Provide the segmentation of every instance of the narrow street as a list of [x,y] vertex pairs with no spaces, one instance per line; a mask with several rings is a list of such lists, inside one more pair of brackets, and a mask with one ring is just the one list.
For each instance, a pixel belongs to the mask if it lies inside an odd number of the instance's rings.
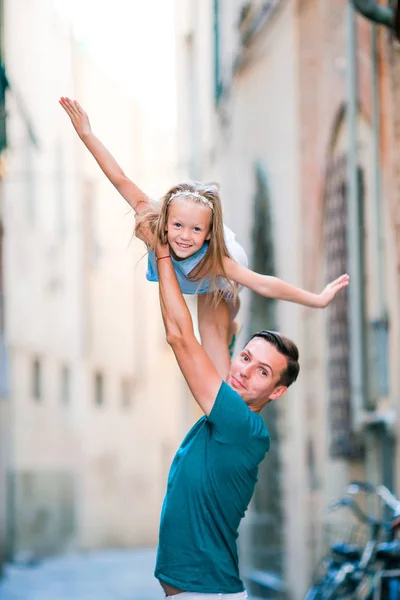
[[164,596],[159,584],[153,575],[156,553],[156,549],[141,549],[137,550],[118,550],[78,554],[48,559],[33,566],[6,565],[4,576],[0,581],[0,600],[162,600]]
[[81,554],[49,559],[31,567],[22,567],[10,565],[6,567],[4,579],[0,583],[0,600],[158,600],[164,597],[158,582],[154,579],[155,549],[143,549],[143,550],[115,551]]

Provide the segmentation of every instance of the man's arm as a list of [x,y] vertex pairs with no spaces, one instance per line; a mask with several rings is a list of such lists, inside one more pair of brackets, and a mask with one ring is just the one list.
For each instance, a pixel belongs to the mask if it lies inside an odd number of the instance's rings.
[[127,177],[120,166],[115,159],[98,138],[92,132],[88,116],[77,101],[73,101],[67,97],[62,97],[59,102],[72,121],[71,122],[79,137],[85,145],[109,180],[137,214],[141,214],[146,211],[149,203],[149,199],[147,195]]
[[159,284],[160,302],[167,340],[173,350],[180,368],[194,397],[204,412],[208,416],[213,408],[222,380],[207,354],[195,337],[191,316],[179,286],[172,263],[171,258],[161,258],[169,255],[169,246],[159,244],[156,249]]

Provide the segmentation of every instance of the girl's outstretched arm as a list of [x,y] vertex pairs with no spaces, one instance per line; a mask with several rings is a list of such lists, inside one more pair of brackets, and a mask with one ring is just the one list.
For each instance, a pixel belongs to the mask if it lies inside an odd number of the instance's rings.
[[339,291],[349,285],[349,276],[346,274],[342,275],[332,282],[328,284],[320,294],[309,292],[287,283],[280,279],[272,276],[261,275],[243,267],[227,256],[224,260],[224,267],[229,278],[239,284],[244,286],[261,295],[266,297],[289,301],[306,306],[317,308],[324,308],[329,305]]
[[148,207],[149,199],[147,195],[127,177],[112,155],[92,132],[88,116],[77,101],[74,101],[66,97],[61,97],[59,102],[70,118],[73,126],[82,141],[93,156],[106,176],[132,208],[139,215],[145,212]]

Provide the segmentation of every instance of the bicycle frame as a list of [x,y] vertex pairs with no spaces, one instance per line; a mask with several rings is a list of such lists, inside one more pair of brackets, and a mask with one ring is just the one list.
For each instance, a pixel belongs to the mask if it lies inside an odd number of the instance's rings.
[[384,579],[393,580],[397,580],[398,585],[397,588],[397,595],[392,599],[389,595],[390,600],[398,600],[400,591],[400,569],[390,569],[386,570],[384,569],[379,571],[375,574],[374,581],[374,591],[372,600],[381,600],[382,596],[382,590],[384,583]]
[[[348,496],[341,499],[331,505],[331,509],[335,510],[339,508],[347,507],[354,513],[358,520],[369,525],[370,529],[370,536],[365,545],[359,560],[351,560],[344,558],[342,562],[336,559],[334,554],[335,550],[334,546],[331,547],[331,554],[325,575],[308,590],[306,597],[321,600],[334,600],[338,593],[357,594],[362,586],[367,585],[367,597],[371,600],[381,600],[383,587],[386,582],[394,582],[394,586],[389,589],[389,595],[384,596],[385,600],[400,600],[400,568],[393,569],[390,561],[386,566],[391,568],[376,570],[376,554],[379,543],[379,537],[382,529],[386,529],[389,539],[393,541],[395,529],[399,529],[400,519],[400,503],[394,495],[384,486],[376,486],[367,483],[353,482],[347,487],[347,493],[352,495],[356,493],[363,492],[379,496],[385,505],[393,511],[393,518],[389,527],[386,521],[376,519],[363,512],[356,502]],[[364,596],[366,591],[362,590]]]

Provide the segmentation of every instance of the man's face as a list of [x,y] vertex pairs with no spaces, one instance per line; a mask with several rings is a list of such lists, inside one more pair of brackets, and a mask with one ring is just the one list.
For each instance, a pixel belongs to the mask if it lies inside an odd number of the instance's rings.
[[227,382],[243,399],[249,406],[253,410],[257,412],[270,400],[274,400],[286,393],[287,387],[279,384],[281,374],[285,369],[287,365],[287,361],[286,357],[279,353],[275,347],[263,338],[255,337],[244,348],[232,361],[230,370]]

